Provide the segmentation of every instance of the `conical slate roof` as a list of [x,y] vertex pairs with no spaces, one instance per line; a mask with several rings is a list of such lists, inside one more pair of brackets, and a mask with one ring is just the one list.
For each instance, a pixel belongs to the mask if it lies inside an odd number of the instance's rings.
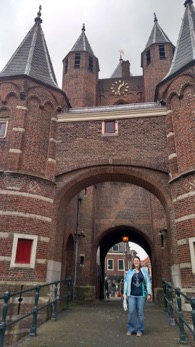
[[83,23],[82,32],[79,37],[75,44],[71,50],[72,51],[85,51],[89,53],[94,56],[93,50],[92,49],[90,45],[86,35],[85,32],[85,26]]
[[42,23],[40,9],[41,11],[41,5],[35,19],[35,23],[24,39],[11,58],[5,67],[0,73],[0,77],[14,77],[24,75],[28,76],[36,80],[44,83],[53,87],[58,88],[56,79],[51,61],[46,43],[42,29],[41,24]]
[[152,44],[158,44],[171,43],[171,42],[158,23],[158,21],[155,13],[154,16],[154,25],[152,31],[150,35],[147,43],[145,49],[149,48]]
[[179,70],[195,60],[195,9],[193,5],[193,1],[191,0],[187,0],[184,4],[186,8],[185,7],[185,11],[180,31],[173,59],[172,64],[168,73],[164,79],[179,71]]

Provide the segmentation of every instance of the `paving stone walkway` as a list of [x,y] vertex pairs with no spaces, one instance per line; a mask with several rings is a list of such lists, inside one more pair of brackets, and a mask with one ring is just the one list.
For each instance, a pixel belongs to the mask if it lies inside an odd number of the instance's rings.
[[37,337],[25,337],[12,347],[81,347],[119,347],[124,346],[143,347],[176,347],[180,346],[179,341],[179,330],[177,326],[169,326],[169,315],[163,312],[163,308],[151,303],[146,303],[145,314],[145,332],[142,337],[132,336],[126,336],[127,328],[127,319],[128,314],[122,309],[122,301],[118,300],[109,300],[105,301],[99,301],[92,303],[77,305],[73,304],[71,310],[61,312],[58,316],[56,321],[48,321],[38,328]]

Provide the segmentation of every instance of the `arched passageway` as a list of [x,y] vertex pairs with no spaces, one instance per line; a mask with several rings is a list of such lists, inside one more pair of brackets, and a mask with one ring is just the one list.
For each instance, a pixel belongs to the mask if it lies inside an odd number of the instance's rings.
[[[77,200],[79,192],[86,191],[92,186],[90,196],[83,194],[83,199],[81,203],[82,208],[80,212],[79,233],[84,230],[84,238],[79,238],[79,255],[78,260],[84,263],[77,263],[78,269],[77,273],[80,278],[77,282],[82,286],[87,285],[97,286],[97,273],[96,252],[99,245],[101,252],[101,261],[103,265],[106,254],[110,247],[121,240],[121,235],[124,230],[129,233],[131,240],[143,247],[155,264],[161,248],[159,244],[159,229],[163,226],[167,231],[166,250],[163,250],[163,257],[166,257],[164,269],[170,268],[171,257],[175,256],[172,241],[172,208],[169,189],[167,184],[168,180],[167,174],[156,170],[125,166],[111,166],[100,166],[84,169],[63,174],[57,177],[58,192],[54,204],[54,214],[58,217],[53,219],[52,237],[54,241],[50,256],[60,262],[62,258],[62,239],[66,243],[71,234],[75,241],[75,222],[77,219]],[[121,213],[117,214],[120,198],[120,191],[124,192],[130,188],[132,190],[125,199],[123,198],[124,203],[131,201],[131,218],[136,217],[133,223],[129,222],[128,215],[125,223],[121,222]],[[110,217],[108,207],[104,208],[100,211],[101,203],[98,205],[97,201],[105,203],[105,197],[109,195],[105,189],[104,195],[99,187],[109,181],[111,186],[113,185],[115,193],[118,192],[117,198],[112,194],[112,198],[117,199],[114,208],[110,205]],[[139,218],[140,213],[144,214],[145,209],[152,220],[147,219],[147,230],[139,225],[139,220],[145,218],[143,215]],[[108,222],[103,230],[101,226],[103,215],[106,210],[107,215],[103,220]],[[146,197],[138,201],[137,196],[140,196],[142,189]],[[113,228],[111,214],[115,213],[115,220]],[[102,297],[102,283],[99,287],[100,297]],[[163,269],[158,265],[155,272],[159,272]],[[75,261],[73,252],[71,255],[73,263]],[[124,183],[126,185],[125,189],[121,188]],[[155,283],[159,286],[159,278]],[[84,222],[84,216],[89,218]],[[144,202],[140,208],[140,201]],[[166,269],[164,273],[169,273]],[[119,209],[125,208],[125,205]],[[141,212],[138,213],[138,207]],[[99,215],[96,214],[98,210]]]
[[129,240],[140,245],[145,251],[151,259],[152,257],[152,252],[150,244],[150,241],[144,233],[131,226],[124,225],[120,225],[118,226],[110,229],[105,231],[105,232],[102,236],[99,246],[99,257],[100,261],[98,275],[98,289],[99,297],[100,299],[104,299],[104,290],[105,268],[105,259],[106,255],[110,248],[116,244],[120,243],[122,240],[123,236],[127,236]]

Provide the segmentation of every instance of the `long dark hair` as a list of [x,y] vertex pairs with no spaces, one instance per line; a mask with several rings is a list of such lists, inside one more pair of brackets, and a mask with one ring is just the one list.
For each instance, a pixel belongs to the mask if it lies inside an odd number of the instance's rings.
[[133,258],[132,269],[135,269],[134,260],[134,259],[138,259],[140,262],[139,270],[141,267],[141,261],[139,256],[136,256]]

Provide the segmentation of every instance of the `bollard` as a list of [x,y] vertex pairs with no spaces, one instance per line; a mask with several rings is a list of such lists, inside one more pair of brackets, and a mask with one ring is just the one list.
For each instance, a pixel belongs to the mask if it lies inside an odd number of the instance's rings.
[[163,279],[162,283],[163,291],[164,305],[164,312],[168,312],[167,305],[166,290],[166,283]]
[[191,297],[190,302],[192,309],[192,316],[193,330],[193,336],[195,342],[195,298],[193,297]]
[[35,288],[35,299],[34,297],[35,302],[32,316],[32,324],[31,326],[29,335],[32,336],[36,336],[37,324],[37,319],[38,307],[39,293],[40,289],[40,285],[37,285]]
[[0,347],[3,347],[5,333],[6,331],[6,320],[8,308],[8,303],[10,298],[10,294],[9,292],[5,292],[3,296],[4,302],[2,312],[2,321],[0,325]]
[[183,316],[182,309],[181,292],[180,288],[176,288],[175,291],[175,292],[177,296],[177,303],[178,309],[179,321],[180,337],[180,343],[183,344],[187,344],[187,343],[184,327]]
[[170,325],[174,326],[175,324],[174,314],[173,303],[173,291],[171,283],[168,283],[169,296],[170,310]]
[[55,322],[56,318],[57,304],[57,300],[58,286],[59,281],[56,281],[55,283],[54,294],[54,298],[52,304],[52,315],[51,320],[54,320]]
[[68,282],[67,294],[66,305],[66,309],[69,310],[70,308],[70,304],[71,294],[71,290],[72,282],[71,278],[69,278],[67,284]]

